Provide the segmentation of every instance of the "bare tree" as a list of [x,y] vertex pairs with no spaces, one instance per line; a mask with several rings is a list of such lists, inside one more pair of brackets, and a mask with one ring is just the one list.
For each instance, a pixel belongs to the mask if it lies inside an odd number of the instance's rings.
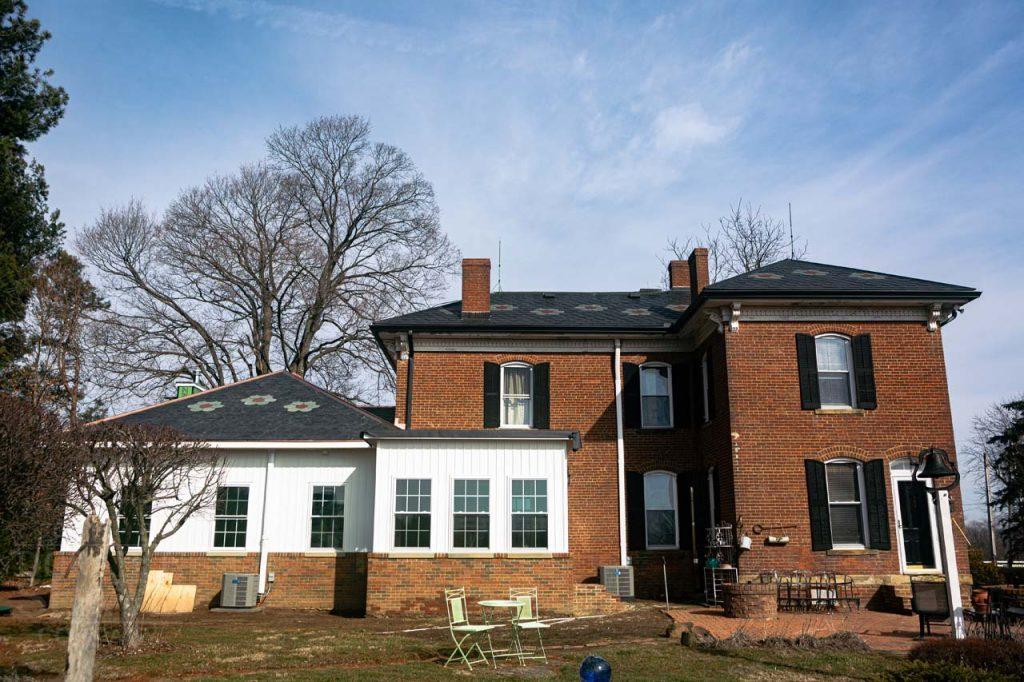
[[[990,442],[996,437],[1006,432],[1013,422],[1013,414],[1005,405],[1014,402],[1024,401],[1024,393],[1012,399],[991,404],[981,413],[972,418],[972,432],[965,444],[959,450],[959,460],[963,472],[974,480],[983,483],[983,453],[987,450],[991,455],[998,449]],[[992,482],[997,485],[997,480]]]
[[48,533],[57,535],[63,519],[67,488],[81,460],[80,451],[72,434],[68,434],[57,416],[21,398],[0,394],[0,579],[6,578],[27,566],[37,548],[38,538]]
[[[161,543],[180,529],[190,517],[204,509],[212,509],[222,476],[222,466],[216,453],[201,443],[186,442],[171,430],[139,425],[100,424],[85,429],[83,439],[86,464],[73,481],[69,506],[84,518],[94,514],[110,521],[110,543],[106,557],[119,609],[122,634],[121,645],[126,650],[136,649],[141,641],[139,617],[153,555]],[[139,547],[139,557],[127,557],[129,547]]]
[[734,206],[730,207],[730,212],[719,219],[717,227],[702,223],[700,236],[692,236],[682,240],[675,238],[669,240],[666,250],[672,259],[686,259],[694,247],[703,246],[709,249],[709,277],[711,282],[757,269],[792,255],[799,260],[807,254],[807,245],[804,239],[795,237],[791,243],[788,230],[782,221],[763,213],[761,207],[754,208],[748,201],[745,206],[741,200]]
[[150,215],[139,202],[103,212],[98,221],[82,233],[76,244],[86,260],[101,272],[115,304],[103,320],[102,367],[112,383],[147,396],[185,368],[197,370],[210,386],[282,369],[313,375],[324,387],[353,395],[361,371],[387,371],[368,330],[372,320],[405,312],[435,300],[459,255],[441,230],[433,190],[406,154],[396,147],[371,141],[368,121],[357,117],[324,117],[301,127],[281,128],[268,139],[268,160],[183,192],[161,219]]

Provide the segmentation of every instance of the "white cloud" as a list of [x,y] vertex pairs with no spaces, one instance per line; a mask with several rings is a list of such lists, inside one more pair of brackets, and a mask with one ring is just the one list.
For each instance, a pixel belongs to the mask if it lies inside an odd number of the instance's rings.
[[700,104],[691,103],[663,109],[656,115],[653,125],[653,138],[655,147],[660,150],[670,152],[687,150],[700,145],[712,144],[721,141],[735,129],[738,123],[736,119],[717,121],[711,119]]

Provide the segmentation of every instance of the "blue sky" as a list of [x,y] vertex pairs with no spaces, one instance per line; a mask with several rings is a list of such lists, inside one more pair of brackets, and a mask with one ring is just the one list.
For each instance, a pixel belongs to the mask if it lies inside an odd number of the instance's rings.
[[[624,289],[659,285],[665,239],[686,235],[723,214],[740,196],[783,218],[791,201],[796,230],[809,241],[809,259],[977,286],[986,294],[943,332],[958,441],[968,436],[970,417],[986,405],[1024,390],[1024,229],[1024,6],[1020,3],[767,3],[331,2],[204,0],[59,2],[30,1],[30,11],[55,35],[41,58],[71,95],[66,118],[32,150],[46,166],[52,199],[72,231],[96,218],[99,209],[137,197],[159,212],[183,188],[263,155],[263,139],[279,125],[299,124],[322,114],[361,114],[373,120],[376,138],[405,148],[435,186],[445,229],[466,256],[495,256],[502,239],[504,289]],[[981,513],[975,497],[968,500],[969,516]]]

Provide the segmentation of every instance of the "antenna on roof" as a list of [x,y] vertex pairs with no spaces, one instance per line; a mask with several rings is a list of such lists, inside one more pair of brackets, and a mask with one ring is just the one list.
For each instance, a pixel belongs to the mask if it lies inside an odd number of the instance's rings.
[[791,202],[788,203],[789,219],[790,245],[791,247],[791,259],[795,259],[795,245],[793,233],[792,218],[792,207]]
[[497,280],[497,293],[502,291],[501,277],[502,257],[501,241],[499,238],[498,251],[498,257]]

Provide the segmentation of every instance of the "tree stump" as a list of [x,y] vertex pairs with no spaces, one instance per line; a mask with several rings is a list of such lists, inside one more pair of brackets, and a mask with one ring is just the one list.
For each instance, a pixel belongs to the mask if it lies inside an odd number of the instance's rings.
[[103,576],[107,543],[107,522],[101,522],[96,515],[90,515],[85,521],[82,544],[76,558],[78,569],[69,632],[65,682],[92,682],[103,600]]

